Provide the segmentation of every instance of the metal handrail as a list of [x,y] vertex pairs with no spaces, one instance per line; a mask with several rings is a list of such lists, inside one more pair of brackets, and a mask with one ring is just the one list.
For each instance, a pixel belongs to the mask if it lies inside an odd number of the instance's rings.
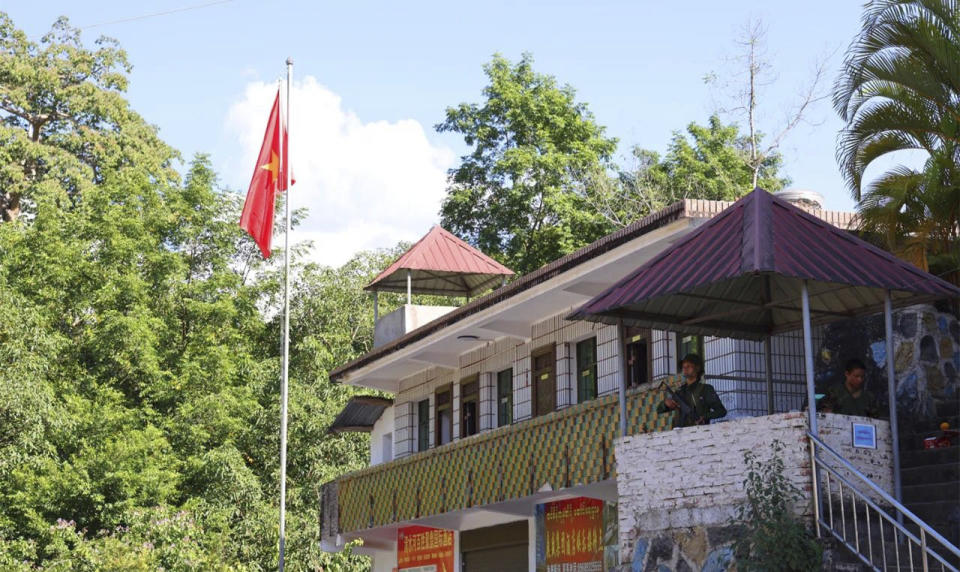
[[[864,557],[860,549],[859,534],[855,520],[854,524],[855,546],[851,544],[833,528],[833,505],[829,504],[831,520],[829,525],[823,518],[819,488],[818,465],[838,480],[841,513],[845,512],[843,497],[844,484],[853,496],[852,514],[856,520],[856,501],[858,496],[866,510],[866,523],[869,530],[869,509],[871,508],[877,513],[882,541],[883,520],[888,521],[897,533],[901,534],[920,548],[923,570],[928,570],[928,556],[931,556],[939,562],[944,569],[958,571],[929,546],[929,540],[934,540],[956,557],[960,559],[960,548],[955,546],[876,484],[828,445],[808,431],[807,435],[811,443],[811,455],[814,492],[814,506],[818,536],[820,525],[824,525],[841,542],[856,553],[864,561],[873,566],[873,547],[868,532],[869,558]],[[824,463],[815,452],[818,449],[828,452],[846,470],[854,475],[880,498],[918,527],[920,531],[919,538],[908,530],[902,524],[869,498],[833,467]],[[828,502],[832,493],[828,476],[827,483]],[[911,568],[913,563],[912,552],[913,546],[908,545]],[[881,548],[884,565],[886,567],[886,551]],[[898,548],[896,554],[897,563],[899,568],[900,553]],[[842,527],[846,529],[846,521],[844,517]]]

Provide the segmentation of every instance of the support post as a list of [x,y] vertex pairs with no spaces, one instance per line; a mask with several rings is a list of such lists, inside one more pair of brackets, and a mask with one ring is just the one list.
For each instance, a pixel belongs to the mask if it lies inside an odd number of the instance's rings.
[[814,382],[813,349],[812,351],[812,332],[810,314],[810,305],[808,287],[807,282],[803,280],[801,293],[802,303],[802,315],[804,346],[804,353],[805,375],[807,387],[808,409],[808,413],[810,433],[818,437],[816,410],[816,402]]
[[772,361],[771,336],[767,335],[763,342],[765,373],[766,399],[767,405],[767,414],[771,416],[774,412],[774,393],[772,369]]
[[902,493],[900,459],[896,396],[895,370],[894,365],[893,338],[892,311],[892,303],[891,294],[888,289],[885,293],[884,307],[886,363],[888,386],[890,425],[892,441],[894,480],[894,497],[898,502],[902,502]]
[[373,316],[374,324],[376,324],[378,320],[379,316],[379,306],[378,291],[374,289],[373,296],[373,300],[374,312]]
[[618,318],[617,323],[617,338],[620,345],[619,349],[621,357],[621,372],[618,392],[619,414],[620,420],[619,424],[621,437],[625,437],[628,435],[627,430],[628,425],[627,420],[626,394],[627,376],[625,341],[625,330],[622,318]]
[[406,304],[409,305],[411,304],[412,294],[412,271],[408,269],[407,272],[407,295]]

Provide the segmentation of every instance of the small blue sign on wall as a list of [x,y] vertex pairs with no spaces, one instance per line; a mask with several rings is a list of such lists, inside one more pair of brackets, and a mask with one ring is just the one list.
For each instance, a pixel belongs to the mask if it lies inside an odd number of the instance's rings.
[[870,448],[875,449],[877,448],[876,437],[876,427],[872,424],[852,423],[853,446],[861,448]]

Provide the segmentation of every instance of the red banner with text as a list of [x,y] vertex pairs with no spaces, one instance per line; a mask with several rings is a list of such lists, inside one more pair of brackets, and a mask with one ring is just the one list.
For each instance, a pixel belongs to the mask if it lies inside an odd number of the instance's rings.
[[581,497],[544,504],[545,560],[547,571],[552,572],[589,572],[603,570],[603,500]]
[[453,531],[420,526],[409,526],[398,529],[397,562],[399,571],[418,572],[453,572],[454,566],[454,535]]

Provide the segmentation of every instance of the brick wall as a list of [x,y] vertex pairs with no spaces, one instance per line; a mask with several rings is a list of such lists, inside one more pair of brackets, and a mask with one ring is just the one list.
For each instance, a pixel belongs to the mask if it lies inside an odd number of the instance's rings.
[[[809,450],[805,436],[808,424],[805,413],[784,413],[771,416],[741,419],[705,426],[683,428],[664,432],[638,435],[619,440],[616,445],[621,554],[633,554],[635,540],[657,531],[728,524],[736,513],[736,506],[745,499],[743,484],[747,474],[742,455],[748,450],[756,452],[762,460],[770,457],[770,442],[776,439],[785,445],[782,454],[786,474],[793,484],[805,492],[811,490]],[[864,419],[847,416],[826,414],[818,416],[823,439],[889,492],[892,487],[892,471],[887,464],[892,454],[889,437],[889,423],[879,420],[867,420],[877,425],[878,449],[852,449],[849,434],[851,421]],[[812,504],[809,497],[795,507],[799,515],[812,515]]]
[[[818,418],[818,430],[821,440],[855,466],[858,470],[888,493],[892,493],[894,480],[892,442],[890,426],[888,421],[856,416],[821,414]],[[855,448],[852,443],[852,424],[855,422],[875,425],[876,431],[877,449]],[[858,479],[843,468],[838,470],[842,476],[855,484],[859,483]],[[878,495],[864,487],[857,487],[875,501],[880,500]],[[825,455],[826,462],[832,462],[833,458]]]

